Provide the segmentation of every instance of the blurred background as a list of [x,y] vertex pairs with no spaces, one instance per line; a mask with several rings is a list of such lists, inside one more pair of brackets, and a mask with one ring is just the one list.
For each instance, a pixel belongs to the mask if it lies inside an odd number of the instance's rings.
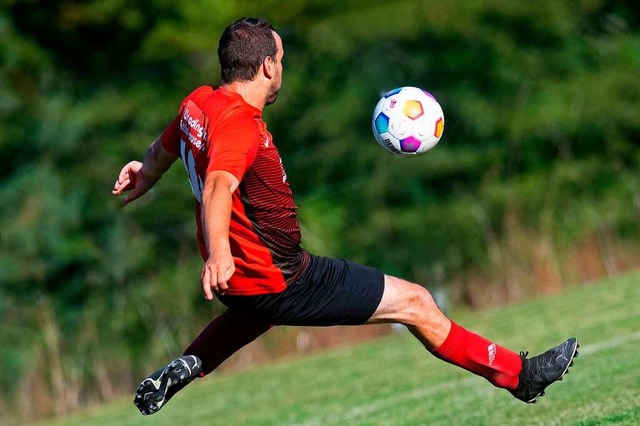
[[[160,0],[0,1],[0,422],[33,420],[67,413],[132,391],[143,377],[180,353],[205,324],[224,307],[203,301],[199,283],[201,263],[195,239],[192,196],[184,170],[177,163],[152,192],[124,210],[110,192],[121,166],[141,156],[176,113],[182,99],[196,86],[220,82],[216,51],[221,30],[240,16],[266,16],[285,40],[284,83],[278,102],[265,110],[265,119],[283,158],[300,209],[304,246],[318,254],[345,257],[424,284],[444,303],[476,309],[546,294],[640,267],[640,6],[633,0],[551,0],[516,2],[510,0],[438,1],[210,0],[187,2]],[[421,158],[394,158],[377,145],[371,133],[371,114],[382,92],[407,85],[425,88],[437,98],[445,111],[445,133],[438,147]],[[264,337],[226,367],[235,368],[332,345],[345,335],[348,342],[386,331],[333,329],[328,335],[302,329],[282,329]]]

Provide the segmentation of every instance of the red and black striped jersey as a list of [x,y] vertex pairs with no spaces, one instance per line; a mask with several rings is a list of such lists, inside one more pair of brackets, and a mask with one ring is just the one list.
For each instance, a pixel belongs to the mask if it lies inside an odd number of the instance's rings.
[[229,234],[231,253],[235,261],[236,271],[228,282],[229,288],[226,293],[230,295],[253,295],[282,292],[286,287],[287,283],[301,274],[309,263],[309,254],[301,248],[301,235],[296,206],[280,156],[262,118],[261,111],[246,103],[239,94],[217,87],[203,86],[198,88],[185,98],[175,119],[162,134],[161,141],[166,150],[181,157],[189,178],[196,203],[197,237],[203,259],[208,258],[200,215],[202,196],[206,174],[211,171],[222,170],[232,174],[241,182],[238,188],[232,195],[232,210]]

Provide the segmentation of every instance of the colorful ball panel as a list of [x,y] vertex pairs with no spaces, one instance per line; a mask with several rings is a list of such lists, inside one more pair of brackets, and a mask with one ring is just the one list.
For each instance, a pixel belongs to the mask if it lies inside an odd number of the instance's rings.
[[375,127],[378,133],[384,133],[388,131],[389,123],[389,117],[387,117],[384,113],[380,113],[376,119],[375,120]]
[[404,152],[416,152],[419,148],[421,144],[421,141],[417,138],[413,136],[409,137],[401,140],[400,142],[401,150]]
[[388,98],[398,93],[404,89],[401,87],[396,89],[395,89],[388,92],[384,95],[384,98]]
[[409,100],[405,102],[403,112],[405,115],[413,120],[417,119],[424,115],[424,111],[422,105],[419,101],[415,100]]
[[438,119],[436,123],[434,135],[435,137],[439,138],[442,136],[444,128],[444,121],[442,117]]

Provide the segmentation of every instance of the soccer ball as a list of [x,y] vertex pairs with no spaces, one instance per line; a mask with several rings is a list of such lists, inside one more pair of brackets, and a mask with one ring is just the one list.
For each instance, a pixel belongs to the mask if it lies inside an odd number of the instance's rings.
[[385,150],[394,155],[401,156],[412,156],[424,154],[437,145],[442,135],[444,128],[444,115],[441,107],[435,98],[428,92],[415,87],[401,87],[390,91],[383,95],[375,107],[372,120],[372,128],[375,139]]

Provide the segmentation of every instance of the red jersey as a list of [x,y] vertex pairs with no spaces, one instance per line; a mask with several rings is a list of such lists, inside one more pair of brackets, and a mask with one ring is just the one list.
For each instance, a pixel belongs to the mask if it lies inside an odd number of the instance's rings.
[[252,295],[282,292],[288,283],[296,278],[304,271],[309,261],[309,254],[301,248],[301,235],[295,202],[278,152],[262,118],[261,111],[246,103],[240,95],[222,88],[204,86],[196,89],[182,103],[178,115],[161,136],[162,145],[167,151],[181,157],[189,177],[196,204],[197,237],[203,260],[208,258],[200,212],[205,178],[208,172],[220,170],[233,174],[240,183],[238,188],[232,195],[232,208],[229,235],[231,251],[237,270],[228,282],[227,295]]

